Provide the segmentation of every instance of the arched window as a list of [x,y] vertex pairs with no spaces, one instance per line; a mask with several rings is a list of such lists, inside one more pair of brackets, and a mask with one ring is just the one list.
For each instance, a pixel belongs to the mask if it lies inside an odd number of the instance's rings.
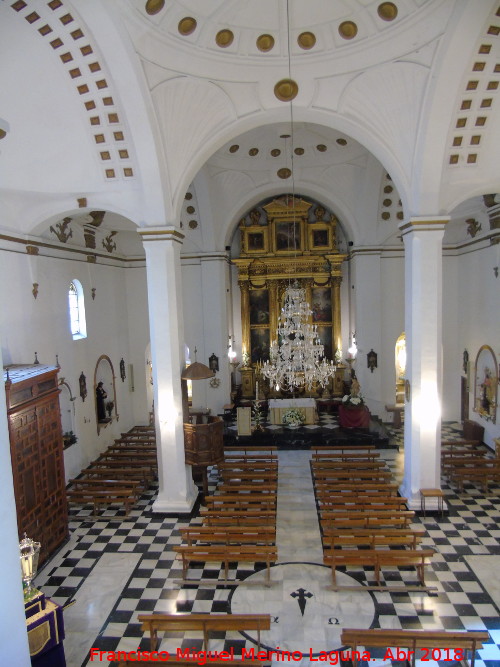
[[87,336],[85,313],[84,298],[82,285],[78,280],[74,279],[70,284],[68,293],[70,324],[70,328],[73,340],[84,338]]

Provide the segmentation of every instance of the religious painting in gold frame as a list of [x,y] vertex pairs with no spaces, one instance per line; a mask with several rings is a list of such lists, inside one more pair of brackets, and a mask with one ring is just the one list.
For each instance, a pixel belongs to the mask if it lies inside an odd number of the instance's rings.
[[257,255],[264,254],[269,252],[268,233],[268,227],[259,225],[253,225],[245,228],[242,232],[242,246],[243,252],[250,255],[254,254]]
[[327,322],[332,322],[332,293],[330,287],[316,287],[311,289],[311,300],[312,318],[314,323]]
[[332,360],[334,357],[333,343],[332,328],[331,326],[318,326],[318,335],[320,340],[324,347],[324,355],[328,360]]
[[269,324],[269,294],[267,289],[254,289],[249,291],[250,313],[250,325],[260,325]]
[[479,350],[476,358],[475,371],[475,380],[474,411],[487,420],[496,423],[497,400],[498,380],[498,367],[495,355],[491,347],[487,345],[483,345]]
[[330,248],[331,242],[331,227],[326,224],[310,224],[308,227],[308,239],[309,249],[313,250],[322,249],[324,250]]
[[276,221],[273,223],[274,233],[274,251],[279,254],[291,254],[303,250],[303,240],[302,229],[303,225],[298,221],[293,221],[287,220],[285,221]]
[[260,361],[263,362],[269,360],[270,337],[269,328],[259,327],[252,327],[250,331],[250,355],[251,363],[254,364]]

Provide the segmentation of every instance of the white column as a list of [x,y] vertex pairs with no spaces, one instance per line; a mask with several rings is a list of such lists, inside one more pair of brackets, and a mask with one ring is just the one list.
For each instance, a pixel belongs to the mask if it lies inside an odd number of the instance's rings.
[[190,512],[197,497],[197,490],[192,480],[191,467],[185,464],[181,383],[181,372],[184,365],[184,346],[180,260],[180,250],[184,235],[174,227],[140,229],[146,255],[146,260],[151,350],[153,368],[155,424],[158,458],[158,469],[159,487],[158,496],[153,506],[153,512]]
[[[0,640],[2,663],[8,665],[30,666],[30,661],[23,596],[19,549],[19,544],[13,483],[6,409],[5,387],[2,380],[0,392],[0,522],[2,528],[2,538],[0,542],[0,586],[4,601],[8,608],[2,614],[2,621],[0,625]],[[0,347],[0,368],[4,368],[1,353]]]
[[[404,446],[405,451],[404,478],[401,490],[403,496],[408,498],[410,507],[414,509],[420,507],[420,488],[440,488],[442,361],[442,241],[448,217],[414,218],[400,227],[405,245],[405,326],[407,355],[406,376],[409,385],[405,407]],[[432,510],[431,501],[437,499],[427,499],[427,507]]]

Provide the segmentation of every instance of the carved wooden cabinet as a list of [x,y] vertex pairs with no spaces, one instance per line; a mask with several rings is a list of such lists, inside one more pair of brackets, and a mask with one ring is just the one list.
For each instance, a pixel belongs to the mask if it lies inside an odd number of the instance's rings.
[[14,365],[4,368],[4,374],[12,467],[19,534],[20,540],[26,531],[28,537],[41,543],[40,563],[47,559],[68,536],[68,515],[65,484],[62,434],[59,402],[58,367],[37,364],[33,365]]

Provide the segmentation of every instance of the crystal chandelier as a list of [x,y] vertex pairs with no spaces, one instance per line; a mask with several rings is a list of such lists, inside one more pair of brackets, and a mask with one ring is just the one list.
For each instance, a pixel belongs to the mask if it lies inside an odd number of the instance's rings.
[[270,380],[277,390],[293,391],[303,387],[310,391],[316,384],[324,388],[330,379],[335,373],[336,367],[332,361],[328,361],[324,356],[324,347],[319,338],[316,325],[310,323],[312,312],[306,299],[306,289],[301,288],[296,281],[293,286],[287,286],[284,297],[284,304],[278,319],[277,338],[270,346],[270,360],[265,362],[261,369],[262,375]]
[[[324,347],[319,338],[316,325],[312,324],[312,312],[306,298],[306,290],[295,281],[293,285],[287,286],[284,296],[284,304],[278,319],[277,336],[270,346],[270,360],[265,362],[261,369],[261,374],[271,382],[277,390],[293,391],[304,387],[308,391],[319,385],[324,388],[330,379],[335,374],[336,368],[333,361],[328,361],[324,356]],[[292,202],[295,207],[295,185],[293,164],[294,144],[293,99],[297,93],[298,87],[291,77],[290,21],[289,12],[289,0],[287,0],[287,30],[289,85],[291,92],[288,98],[290,105],[290,135],[282,135],[291,137],[290,150],[292,185]],[[297,247],[293,238],[293,248]],[[286,98],[277,96],[282,100]],[[295,234],[296,224],[293,228]]]

